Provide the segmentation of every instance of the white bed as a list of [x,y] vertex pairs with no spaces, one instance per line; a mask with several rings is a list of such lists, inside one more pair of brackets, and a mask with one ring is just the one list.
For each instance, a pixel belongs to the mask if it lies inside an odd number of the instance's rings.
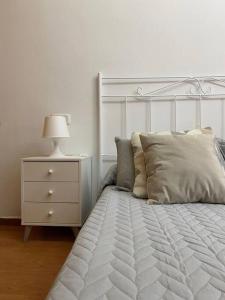
[[83,227],[68,258],[59,275],[47,299],[52,300],[63,300],[126,299],[153,300],[157,299],[176,300],[186,299],[213,300],[225,299],[225,205],[211,204],[183,204],[151,206],[143,200],[134,198],[130,193],[117,191],[107,186],[86,223]]
[[[93,211],[80,232],[71,252],[48,295],[47,300],[108,300],[127,299],[174,300],[188,299],[205,300],[220,300],[225,299],[225,206],[217,204],[199,204],[148,205],[145,200],[134,198],[131,193],[116,190],[114,186],[105,188]],[[99,125],[100,143],[99,148],[100,170],[100,178],[103,178],[107,169],[115,160],[114,135],[129,137],[133,130],[145,131],[156,130],[180,130],[210,125],[214,128],[218,136],[224,137],[225,128],[224,119],[225,112],[224,107],[224,77],[214,76],[207,77],[157,78],[131,78],[105,77],[99,74],[99,112],[100,116]]]

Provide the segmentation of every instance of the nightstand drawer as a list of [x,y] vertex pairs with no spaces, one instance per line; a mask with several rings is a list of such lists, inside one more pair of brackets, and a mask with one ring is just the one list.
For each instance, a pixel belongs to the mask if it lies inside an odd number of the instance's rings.
[[42,223],[46,224],[47,223],[56,225],[59,224],[80,224],[80,204],[64,203],[37,203],[25,202],[23,206],[23,223]]
[[24,181],[79,181],[79,163],[77,162],[53,162],[47,161],[49,162],[24,162]]
[[23,198],[25,202],[74,202],[78,203],[79,201],[79,183],[75,182],[24,182],[24,190],[23,192],[24,198]]

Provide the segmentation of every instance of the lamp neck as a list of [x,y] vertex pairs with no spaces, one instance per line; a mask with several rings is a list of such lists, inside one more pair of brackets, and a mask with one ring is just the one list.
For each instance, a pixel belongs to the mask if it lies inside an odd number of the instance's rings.
[[52,141],[53,145],[53,151],[50,156],[53,157],[64,157],[64,155],[61,151],[60,149],[59,142],[60,139],[56,138],[55,137]]

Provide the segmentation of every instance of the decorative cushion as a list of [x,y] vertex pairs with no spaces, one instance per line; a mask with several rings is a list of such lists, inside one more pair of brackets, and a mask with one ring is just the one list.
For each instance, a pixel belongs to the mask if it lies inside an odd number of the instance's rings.
[[[135,177],[134,181],[133,192],[134,196],[140,198],[146,198],[148,197],[147,193],[147,189],[146,182],[147,181],[146,172],[145,160],[140,139],[140,132],[133,132],[131,138],[131,143],[133,148],[134,158]],[[189,134],[187,135],[202,134],[208,134],[212,133],[212,129],[210,128],[204,128],[202,129],[196,129],[189,131],[174,132],[168,131],[162,131],[154,133],[154,134],[161,135],[169,135],[173,134],[180,135]],[[149,132],[151,133],[142,133],[145,134],[153,134],[153,132]]]
[[122,139],[118,137],[115,137],[115,141],[117,149],[117,174],[116,185],[122,190],[128,191],[132,191],[134,182],[134,166],[133,151],[131,143],[131,140],[127,139]]
[[135,177],[133,189],[133,193],[135,197],[142,198],[147,198],[146,179],[147,181],[145,166],[145,161],[140,139],[140,133],[138,132],[133,132],[131,138],[131,142],[133,149],[134,157]]
[[223,139],[218,138],[217,137],[216,142],[218,149],[220,152],[223,158],[224,161],[225,159],[225,140]]
[[[146,172],[145,159],[141,144],[140,137],[141,132],[133,132],[131,138],[131,143],[133,148],[135,175],[133,189],[133,193],[135,197],[142,198],[147,198],[147,188],[146,183],[147,179]],[[171,132],[169,131],[163,131],[155,134],[169,134],[170,136]]]
[[151,135],[141,135],[140,137],[145,157],[147,177],[147,188],[149,203],[168,204],[175,203],[205,202],[210,203],[225,203],[225,174],[224,169],[220,163],[216,154],[213,135],[208,134],[192,135],[174,135],[162,136],[153,134]]
[[116,185],[117,171],[117,164],[113,164],[108,170],[105,175],[101,183],[98,195],[98,197],[100,196],[103,190],[106,186],[112,185]]

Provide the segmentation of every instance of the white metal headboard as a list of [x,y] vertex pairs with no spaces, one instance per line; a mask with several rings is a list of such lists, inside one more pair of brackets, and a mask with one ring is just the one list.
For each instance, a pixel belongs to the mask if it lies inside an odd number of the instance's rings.
[[175,131],[210,126],[213,128],[217,136],[224,138],[225,130],[225,76],[220,76],[168,77],[136,77],[105,76],[100,72],[98,77],[99,87],[99,157],[100,161],[99,165],[100,177],[101,179],[108,166],[116,160],[116,149],[114,143],[114,136],[120,136],[126,138],[130,137],[132,131],[149,131],[170,130]]

